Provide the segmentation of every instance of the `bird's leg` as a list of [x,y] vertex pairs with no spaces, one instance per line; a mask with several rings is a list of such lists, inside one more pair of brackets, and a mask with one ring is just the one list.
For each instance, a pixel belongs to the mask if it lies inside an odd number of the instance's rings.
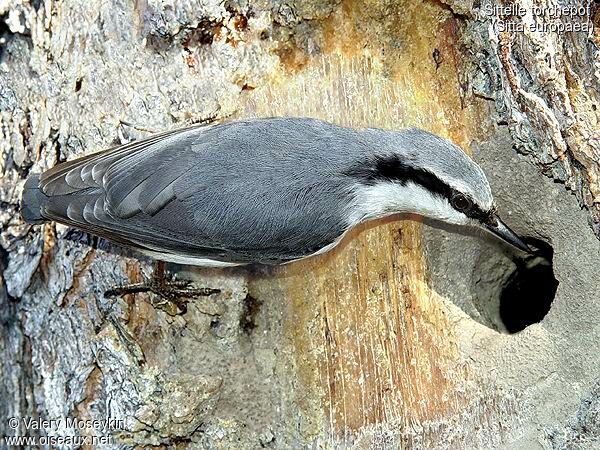
[[161,261],[156,261],[151,279],[146,282],[129,284],[117,286],[105,292],[105,296],[109,297],[144,292],[151,292],[157,295],[160,299],[152,299],[151,302],[157,308],[163,310],[171,315],[179,313],[184,314],[187,310],[187,303],[189,299],[201,296],[208,296],[220,292],[220,289],[206,288],[189,288],[191,280],[175,280],[171,279],[166,275],[165,262]]

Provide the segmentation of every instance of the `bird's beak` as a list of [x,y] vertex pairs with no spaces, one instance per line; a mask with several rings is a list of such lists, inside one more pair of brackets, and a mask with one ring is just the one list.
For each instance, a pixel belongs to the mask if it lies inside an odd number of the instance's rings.
[[528,253],[533,253],[533,250],[516,234],[505,224],[502,221],[496,214],[492,214],[483,224],[485,229],[494,235],[518,249]]

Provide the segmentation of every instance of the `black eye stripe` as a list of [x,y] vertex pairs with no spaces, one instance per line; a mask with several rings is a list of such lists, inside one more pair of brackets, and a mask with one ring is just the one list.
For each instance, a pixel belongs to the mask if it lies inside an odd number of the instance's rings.
[[452,189],[435,175],[427,170],[412,167],[406,164],[396,155],[384,156],[376,156],[371,159],[353,167],[345,172],[346,175],[358,178],[364,184],[369,185],[373,185],[380,181],[394,181],[406,185],[407,182],[411,181],[424,187],[436,195],[449,199],[453,193]]
[[468,217],[481,221],[486,221],[489,217],[491,213],[484,211],[474,202],[469,198],[470,206],[464,211],[460,211]]
[[453,203],[453,198],[460,195],[471,205],[462,212],[469,217],[478,220],[487,220],[490,214],[480,209],[478,205],[469,196],[457,191],[428,170],[412,167],[404,163],[398,155],[392,155],[384,156],[378,155],[369,160],[355,166],[344,172],[345,175],[358,178],[361,183],[371,186],[380,181],[393,181],[398,182],[403,185],[410,181],[422,186],[435,195],[447,199],[453,207],[460,211]]

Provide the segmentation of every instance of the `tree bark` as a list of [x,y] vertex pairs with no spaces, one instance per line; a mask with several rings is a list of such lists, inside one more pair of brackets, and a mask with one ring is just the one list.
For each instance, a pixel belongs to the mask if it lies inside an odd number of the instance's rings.
[[[598,31],[578,32],[530,31],[533,25],[553,22],[549,10],[534,16],[531,2],[514,2],[531,13],[506,16],[504,23],[522,24],[522,31],[504,31],[488,5],[464,1],[220,1],[161,2],[31,1],[13,0],[0,4],[3,43],[0,52],[0,181],[2,350],[5,362],[0,383],[1,436],[94,436],[106,438],[99,448],[375,448],[591,448],[600,445],[600,351],[600,264],[599,103]],[[560,285],[546,315],[517,334],[509,334],[506,289],[523,270],[521,261],[483,236],[450,234],[413,219],[360,226],[331,253],[284,267],[213,270],[171,267],[201,286],[221,288],[222,294],[190,302],[184,315],[163,310],[152,295],[142,294],[107,300],[102,293],[113,285],[148,277],[152,262],[93,237],[53,224],[25,226],[17,214],[20,191],[28,173],[39,172],[63,161],[158,131],[209,118],[287,115],[318,117],[341,125],[395,128],[418,126],[453,140],[485,168],[504,219],[520,233],[546,243],[553,249],[553,272]],[[524,318],[527,308],[543,308],[521,287],[510,317]],[[10,417],[56,419],[59,424],[34,430],[22,420],[12,429]],[[583,22],[598,26],[598,7],[592,3],[582,16],[561,18],[562,23]],[[68,428],[66,418],[114,420],[106,427]],[[529,277],[526,282],[541,289],[551,281]],[[542,0],[537,7],[556,7],[556,0]]]

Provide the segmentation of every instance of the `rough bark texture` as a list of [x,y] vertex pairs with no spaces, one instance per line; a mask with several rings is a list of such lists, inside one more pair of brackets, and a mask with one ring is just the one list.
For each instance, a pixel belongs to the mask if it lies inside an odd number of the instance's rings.
[[[104,1],[0,0],[0,210],[1,324],[0,435],[111,435],[107,448],[205,448],[209,449],[302,448],[594,448],[600,446],[600,248],[599,33],[501,32],[484,12],[487,3],[464,1],[279,1],[271,0]],[[311,115],[345,125],[391,127],[418,126],[448,137],[472,154],[487,172],[506,220],[518,231],[553,245],[554,274],[560,283],[551,309],[541,322],[509,335],[499,311],[503,289],[517,265],[506,251],[484,237],[450,234],[416,222],[392,222],[355,230],[333,253],[279,269],[200,270],[176,268],[202,286],[221,287],[223,294],[191,302],[185,314],[168,315],[146,295],[105,300],[103,292],[112,285],[149,275],[150,262],[82,233],[54,225],[26,226],[15,212],[26,174],[43,170],[61,161],[162,130],[205,119],[269,115]],[[40,431],[10,428],[5,417],[123,419],[122,429],[79,431],[62,427]],[[563,22],[588,20],[599,26],[600,10],[592,3],[588,17],[562,18]],[[545,18],[528,15],[509,19],[531,25]],[[534,2],[519,0],[515,4],[531,9]],[[553,6],[556,0],[542,0],[536,5]]]

